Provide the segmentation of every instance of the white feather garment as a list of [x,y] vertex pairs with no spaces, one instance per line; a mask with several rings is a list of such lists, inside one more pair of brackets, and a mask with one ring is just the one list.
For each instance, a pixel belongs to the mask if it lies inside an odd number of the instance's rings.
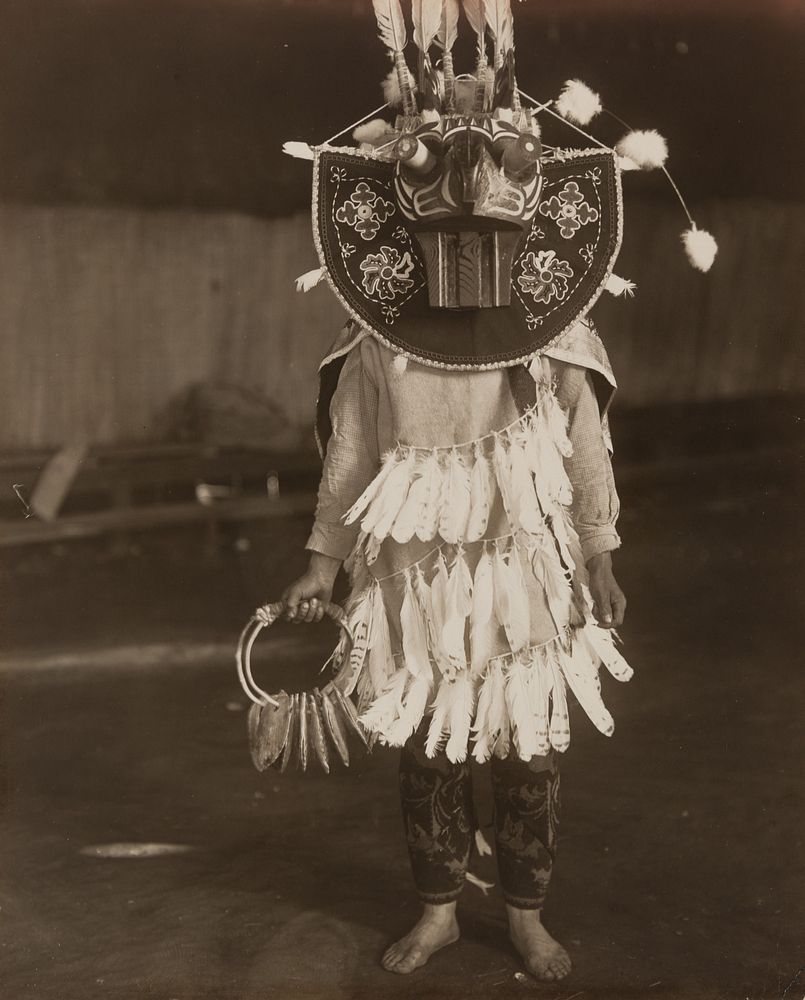
[[371,705],[360,715],[359,720],[366,729],[380,734],[381,738],[385,738],[385,734],[394,721],[398,719],[406,686],[410,676],[405,668],[400,668],[389,678],[382,692],[373,699]]
[[703,272],[709,271],[714,261],[718,251],[717,242],[709,232],[698,228],[693,224],[692,228],[682,233],[682,241],[689,261],[693,267]]
[[401,457],[397,449],[391,449],[384,454],[379,472],[360,495],[344,517],[345,524],[349,525],[356,521],[364,512],[379,493],[382,486],[395,467],[402,461]]
[[415,471],[404,501],[396,516],[390,533],[392,538],[401,544],[409,542],[414,536],[424,498],[428,488],[428,484],[423,477],[420,471]]
[[565,457],[570,457],[573,452],[572,444],[568,436],[568,414],[562,408],[553,391],[546,386],[542,390],[540,394],[540,406],[544,411],[548,428],[553,442],[561,454]]
[[528,459],[523,441],[514,435],[510,435],[510,485],[512,496],[512,506],[516,510],[519,524],[529,534],[540,535],[544,529],[544,521],[540,508]]
[[531,557],[532,569],[537,580],[543,588],[553,618],[560,629],[564,627],[570,622],[572,599],[572,591],[570,582],[560,562],[551,538],[547,537],[544,544],[537,544],[532,550]]
[[451,683],[443,680],[440,684],[433,705],[433,714],[429,725],[425,748],[426,756],[433,758],[443,745],[446,735],[446,731],[448,724],[448,715],[451,705]]
[[450,685],[450,698],[447,716],[447,729],[449,734],[446,746],[446,755],[451,762],[461,762],[466,760],[471,726],[475,705],[475,686],[467,671],[462,671]]
[[493,452],[493,464],[495,475],[503,504],[510,524],[515,525],[517,521],[517,512],[515,506],[515,502],[510,485],[510,457],[506,442],[502,434],[496,434]]
[[507,674],[505,694],[507,708],[512,730],[512,738],[521,760],[528,760],[538,753],[538,745],[535,719],[530,697],[529,684],[530,665],[521,658],[517,658],[510,666]]
[[530,618],[529,601],[517,550],[513,549],[507,558],[501,550],[497,547],[493,560],[494,600],[495,615],[499,623],[504,629],[512,652],[517,652],[529,643],[530,635]]
[[620,139],[616,145],[616,150],[619,155],[633,162],[641,169],[648,170],[662,167],[667,159],[668,155],[668,148],[666,140],[655,130],[632,130]]
[[509,745],[509,725],[505,694],[505,682],[501,660],[496,660],[491,663],[480,689],[475,719],[472,729],[475,736],[473,755],[476,760],[481,763],[489,759],[496,750],[504,757]]
[[434,538],[437,532],[440,513],[440,506],[442,487],[442,470],[438,454],[434,449],[420,465],[419,472],[422,485],[421,490],[422,494],[415,527],[416,536],[422,541],[428,541]]
[[588,649],[592,655],[601,661],[611,675],[616,679],[622,682],[630,680],[633,675],[633,670],[615,646],[615,640],[614,633],[610,630],[604,629],[595,624],[589,624],[577,632],[577,637]]
[[551,712],[549,734],[550,745],[559,752],[563,752],[568,748],[570,740],[568,707],[564,679],[555,659],[555,650],[551,650],[545,658],[545,668],[550,676]]
[[411,573],[407,572],[400,614],[400,618],[403,653],[406,667],[413,676],[432,675],[428,645],[427,625],[423,617],[419,600],[414,591]]
[[449,573],[445,593],[445,610],[440,639],[442,651],[452,673],[466,669],[467,665],[465,639],[466,622],[471,610],[471,596],[472,580],[463,554],[459,552]]
[[389,746],[402,746],[406,741],[418,728],[424,716],[430,696],[432,684],[427,677],[421,675],[412,679],[399,709],[398,717],[389,725],[384,735]]
[[439,523],[439,533],[446,542],[453,544],[464,539],[468,520],[470,514],[471,492],[470,473],[460,456],[458,449],[453,448],[448,459],[444,489],[441,499],[441,507]]
[[380,490],[371,503],[361,523],[361,528],[381,540],[386,537],[397,514],[405,501],[409,489],[416,455],[411,451],[391,469]]
[[550,745],[548,730],[549,724],[549,704],[551,689],[551,679],[543,661],[544,654],[539,648],[532,652],[527,686],[530,704],[535,726],[537,751],[541,756],[549,753]]
[[494,579],[492,557],[486,548],[479,559],[475,572],[472,593],[472,604],[470,616],[470,641],[472,674],[477,678],[481,676],[490,657],[494,641],[494,633],[492,616],[494,600]]
[[573,641],[569,652],[561,656],[560,663],[562,673],[579,704],[599,731],[608,736],[614,731],[614,722],[601,697],[596,667],[588,653],[580,643]]
[[491,505],[492,493],[491,469],[481,444],[476,442],[474,453],[474,461],[470,477],[470,511],[466,531],[466,540],[470,542],[476,541],[482,538],[487,528]]
[[579,80],[570,80],[565,83],[562,91],[555,102],[555,109],[565,119],[579,125],[586,126],[602,109],[600,96]]
[[369,677],[376,696],[384,690],[389,678],[395,670],[389,627],[381,585],[377,582],[373,587],[371,597],[371,626],[369,635],[367,659]]

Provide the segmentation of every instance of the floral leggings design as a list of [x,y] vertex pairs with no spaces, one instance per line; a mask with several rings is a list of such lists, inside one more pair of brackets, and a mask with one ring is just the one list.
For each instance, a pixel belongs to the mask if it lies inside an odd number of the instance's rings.
[[[423,902],[444,903],[455,900],[463,888],[477,824],[473,804],[470,762],[451,763],[443,752],[430,759],[425,754],[422,734],[415,734],[401,752],[399,775],[403,819],[415,884]],[[541,909],[546,896],[555,854],[559,801],[559,775],[555,754],[526,761],[492,758],[491,771],[494,805],[494,827],[498,870],[505,900],[511,905],[523,909]]]

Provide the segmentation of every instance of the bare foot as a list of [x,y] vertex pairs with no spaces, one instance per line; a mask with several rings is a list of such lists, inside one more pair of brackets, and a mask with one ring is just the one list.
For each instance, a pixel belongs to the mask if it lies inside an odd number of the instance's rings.
[[407,974],[424,965],[433,953],[459,939],[459,929],[455,915],[456,903],[438,905],[426,904],[423,915],[411,931],[404,937],[390,946],[382,957],[382,964],[384,969],[400,974]]
[[511,940],[524,962],[526,968],[535,978],[546,981],[560,980],[567,976],[571,970],[571,961],[566,951],[547,931],[542,925],[539,911],[518,909],[507,905]]

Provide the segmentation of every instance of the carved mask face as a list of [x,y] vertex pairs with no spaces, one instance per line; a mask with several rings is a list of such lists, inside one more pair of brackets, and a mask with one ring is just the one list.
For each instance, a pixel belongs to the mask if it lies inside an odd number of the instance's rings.
[[399,138],[396,148],[398,163],[395,176],[395,190],[398,206],[423,250],[427,265],[430,305],[445,308],[477,308],[510,304],[511,264],[522,237],[537,209],[543,180],[540,164],[541,145],[534,133],[520,130],[504,118],[490,115],[457,115],[441,118]]

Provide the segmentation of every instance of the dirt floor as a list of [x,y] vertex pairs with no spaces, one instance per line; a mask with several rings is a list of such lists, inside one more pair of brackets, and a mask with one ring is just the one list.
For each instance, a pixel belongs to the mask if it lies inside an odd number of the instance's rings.
[[[793,489],[791,460],[742,458],[629,472],[622,477],[624,548],[615,567],[631,602],[623,636],[637,676],[626,686],[605,679],[605,695],[618,723],[609,741],[577,714],[563,772],[563,838],[545,922],[570,951],[575,971],[560,989],[524,981],[506,934],[501,898],[467,886],[460,905],[463,939],[409,978],[386,974],[377,963],[384,947],[417,917],[396,799],[395,753],[380,749],[329,776],[254,772],[246,747],[244,704],[231,653],[239,626],[257,602],[276,596],[301,563],[306,522],[254,526],[224,538],[217,557],[202,554],[202,539],[192,532],[118,540],[113,552],[95,542],[5,556],[1,578],[5,639],[1,664],[3,805],[0,815],[0,984],[9,1000],[329,998],[454,998],[540,996],[547,1000],[685,998],[802,1000],[804,955],[801,641],[794,623],[802,612],[801,499]],[[300,687],[311,682],[334,633],[325,625],[277,629],[263,642],[260,670],[270,683],[293,671]],[[96,848],[116,844],[166,844],[177,850],[149,857],[104,857]],[[475,778],[482,822],[491,816],[487,773],[480,767]],[[488,882],[496,878],[490,858],[472,866]]]

